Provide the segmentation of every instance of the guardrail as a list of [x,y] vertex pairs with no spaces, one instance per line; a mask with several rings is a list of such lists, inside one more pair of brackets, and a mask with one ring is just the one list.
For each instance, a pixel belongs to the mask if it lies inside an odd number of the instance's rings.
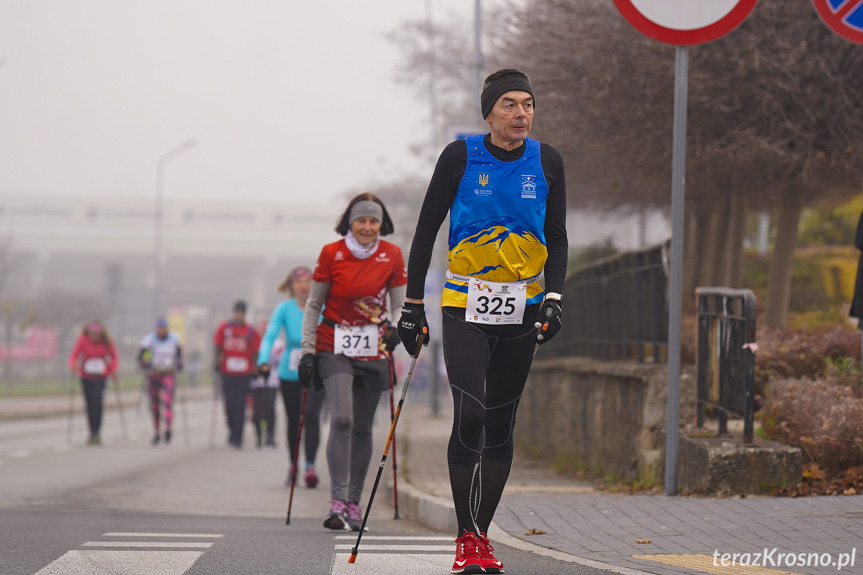
[[566,281],[563,295],[565,324],[559,335],[545,346],[548,354],[558,356],[574,355],[606,360],[630,360],[663,362],[667,356],[668,324],[667,288],[669,242],[641,250],[622,253],[570,272]]
[[696,427],[703,427],[705,406],[713,407],[718,413],[720,435],[728,433],[728,415],[742,417],[744,424],[743,443],[753,443],[754,395],[755,339],[756,319],[755,296],[751,290],[716,287],[698,287],[696,291],[698,307],[697,396]]

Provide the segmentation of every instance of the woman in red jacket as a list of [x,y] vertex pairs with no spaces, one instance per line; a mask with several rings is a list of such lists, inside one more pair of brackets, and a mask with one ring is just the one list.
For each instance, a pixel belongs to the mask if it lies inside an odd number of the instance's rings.
[[107,379],[112,376],[116,381],[118,364],[116,349],[107,331],[102,323],[94,320],[85,324],[77,340],[69,357],[69,367],[72,374],[80,377],[87,407],[90,436],[88,440],[88,445],[101,445],[100,433],[103,397]]

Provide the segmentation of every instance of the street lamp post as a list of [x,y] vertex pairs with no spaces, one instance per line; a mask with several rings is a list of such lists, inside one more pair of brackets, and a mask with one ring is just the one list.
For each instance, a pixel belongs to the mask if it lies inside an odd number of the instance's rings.
[[154,273],[153,316],[158,317],[161,310],[161,278],[162,236],[164,181],[164,174],[166,163],[192,148],[195,144],[195,139],[190,139],[170,150],[159,157],[156,164],[156,183],[154,229],[154,250],[153,257]]

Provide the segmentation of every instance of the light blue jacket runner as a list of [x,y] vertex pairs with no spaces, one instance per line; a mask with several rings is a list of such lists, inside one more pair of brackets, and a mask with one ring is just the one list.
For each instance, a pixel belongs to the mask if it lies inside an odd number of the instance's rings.
[[[303,312],[296,303],[296,299],[292,298],[279,303],[273,311],[259,348],[257,364],[262,365],[268,361],[271,348],[281,331],[284,330],[286,344],[285,349],[279,362],[278,375],[280,380],[295,381],[299,380],[296,365],[299,359],[302,334]],[[293,353],[295,362],[290,361]]]

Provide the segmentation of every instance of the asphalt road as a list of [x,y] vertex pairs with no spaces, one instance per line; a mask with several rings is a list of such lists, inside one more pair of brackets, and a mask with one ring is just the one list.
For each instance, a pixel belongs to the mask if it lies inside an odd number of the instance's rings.
[[[449,573],[453,557],[453,534],[434,533],[406,519],[394,520],[391,500],[377,499],[355,564],[347,562],[357,534],[326,530],[320,525],[328,507],[328,483],[323,444],[318,459],[322,482],[315,490],[297,486],[289,526],[284,524],[289,491],[284,484],[287,464],[283,440],[276,450],[251,447],[252,427],[246,427],[246,448],[238,451],[225,446],[226,433],[221,409],[216,412],[214,446],[210,447],[212,404],[209,400],[188,401],[188,420],[177,405],[174,440],[171,445],[150,446],[151,426],[144,409],[125,409],[128,434],[124,439],[119,412],[109,411],[105,416],[102,447],[85,446],[86,426],[82,415],[74,416],[70,443],[66,416],[0,422],[0,575],[57,575],[304,574],[326,574]],[[594,575],[606,572],[498,545],[495,554],[505,562],[507,573],[550,573]],[[387,409],[383,407],[374,443],[382,448],[388,428]],[[371,488],[380,454],[376,449],[366,489]]]

